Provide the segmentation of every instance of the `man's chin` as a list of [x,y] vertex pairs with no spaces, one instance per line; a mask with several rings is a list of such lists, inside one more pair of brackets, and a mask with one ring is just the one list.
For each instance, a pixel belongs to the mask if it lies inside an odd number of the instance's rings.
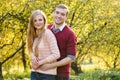
[[61,25],[64,23],[57,23],[57,22],[54,24]]

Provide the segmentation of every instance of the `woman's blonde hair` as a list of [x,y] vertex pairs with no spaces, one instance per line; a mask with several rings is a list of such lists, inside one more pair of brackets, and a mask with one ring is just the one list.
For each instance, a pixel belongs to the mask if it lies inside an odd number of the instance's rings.
[[[26,42],[28,43],[26,43],[27,49],[29,53],[33,52],[33,48],[32,50],[34,40],[37,36],[38,38],[38,41],[36,46],[35,49],[35,56],[38,56],[38,51],[37,53],[38,49],[37,48],[40,41],[45,31],[47,22],[46,17],[43,11],[39,10],[34,10],[36,11],[33,11],[30,17],[28,26],[27,37],[26,41],[27,40]],[[42,27],[41,32],[40,32],[38,37],[36,33],[36,27],[35,29],[33,19],[38,15],[42,15],[44,20],[44,27]]]

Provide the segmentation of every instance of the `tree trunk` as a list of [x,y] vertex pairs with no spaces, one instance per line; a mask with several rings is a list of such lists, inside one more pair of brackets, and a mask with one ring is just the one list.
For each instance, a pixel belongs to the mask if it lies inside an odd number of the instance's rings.
[[22,63],[23,61],[24,70],[26,70],[26,59],[24,51],[24,47],[23,46],[22,53]]
[[81,73],[83,73],[83,70],[82,72],[81,67],[78,67],[77,62],[73,62],[71,66],[71,67],[74,71],[76,76],[77,75]]
[[0,61],[0,80],[3,80],[2,69],[2,63]]
[[3,64],[10,59],[15,56],[15,54],[21,50],[24,46],[26,44],[24,44],[20,47],[13,53],[4,60],[5,61],[0,62],[0,80],[3,80],[2,69],[2,64]]

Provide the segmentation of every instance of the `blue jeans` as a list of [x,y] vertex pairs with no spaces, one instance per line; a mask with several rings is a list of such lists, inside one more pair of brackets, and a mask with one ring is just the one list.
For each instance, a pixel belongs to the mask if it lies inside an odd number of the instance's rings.
[[37,72],[31,72],[31,77],[30,75],[31,80],[55,80],[55,76],[53,75],[42,74]]
[[71,80],[69,78],[61,77],[56,76],[56,79],[54,80]]

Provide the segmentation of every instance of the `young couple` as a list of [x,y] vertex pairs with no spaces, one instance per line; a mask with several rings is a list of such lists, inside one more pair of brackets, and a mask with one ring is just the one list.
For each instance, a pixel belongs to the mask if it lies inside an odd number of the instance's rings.
[[55,9],[53,12],[53,17],[54,23],[46,27],[47,22],[45,14],[41,11],[40,10],[36,10],[31,14],[28,26],[27,39],[27,48],[29,52],[29,53],[33,54],[31,56],[32,61],[32,65],[31,76],[30,75],[31,80],[69,80],[70,78],[70,71],[71,63],[75,60],[76,48],[76,37],[74,33],[65,23],[65,20],[66,22],[68,16],[68,12],[69,12],[67,7],[63,4],[59,4]]

